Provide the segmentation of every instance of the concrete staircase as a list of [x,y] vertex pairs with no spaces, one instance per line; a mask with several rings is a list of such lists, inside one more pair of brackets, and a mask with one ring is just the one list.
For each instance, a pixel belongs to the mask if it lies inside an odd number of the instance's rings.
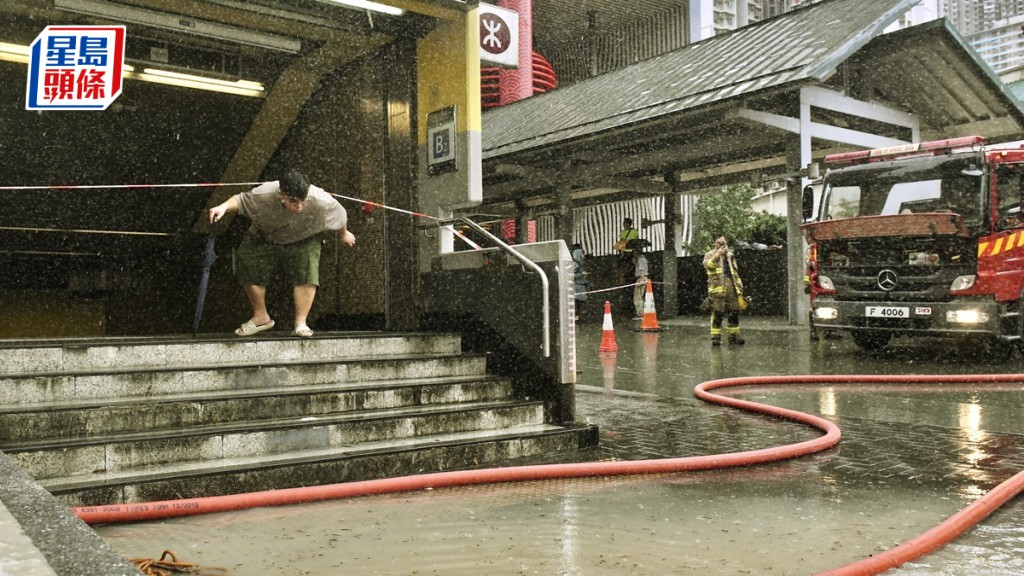
[[134,338],[121,340],[0,343],[0,448],[67,506],[83,506],[187,498],[324,484],[475,467],[579,448],[597,443],[594,427],[558,426],[545,423],[545,407],[541,401],[514,397],[510,380],[488,375],[485,356],[462,354],[460,336],[448,334],[320,333],[310,340],[262,335],[254,338]]

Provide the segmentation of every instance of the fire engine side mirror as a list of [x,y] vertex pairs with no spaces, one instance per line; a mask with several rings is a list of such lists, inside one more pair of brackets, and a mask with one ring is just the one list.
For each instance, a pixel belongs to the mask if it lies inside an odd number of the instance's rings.
[[806,165],[806,177],[812,180],[816,180],[820,178],[820,168],[818,163],[813,162]]
[[807,186],[803,188],[802,195],[802,214],[804,223],[812,219],[814,210],[814,190],[812,186]]

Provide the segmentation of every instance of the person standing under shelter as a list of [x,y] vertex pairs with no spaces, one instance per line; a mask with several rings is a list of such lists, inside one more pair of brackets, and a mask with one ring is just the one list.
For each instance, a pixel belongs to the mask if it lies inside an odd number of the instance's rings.
[[636,239],[630,241],[634,260],[634,273],[635,283],[633,294],[633,304],[636,313],[634,319],[642,319],[644,311],[646,288],[649,277],[649,264],[643,249],[648,243],[644,240]]
[[574,320],[579,321],[582,303],[588,299],[589,281],[589,272],[586,268],[586,258],[589,256],[580,243],[574,243],[571,254],[574,264],[574,283],[575,313]]
[[634,261],[630,241],[639,239],[639,233],[637,229],[633,227],[633,223],[632,219],[627,217],[623,219],[622,228],[619,233],[619,240],[614,244],[614,249],[619,252],[620,256],[618,263],[619,281],[622,284],[632,281],[634,277]]
[[237,336],[250,336],[274,327],[275,322],[269,315],[266,305],[266,291],[273,272],[279,265],[293,286],[294,308],[294,335],[307,338],[314,334],[306,323],[319,285],[319,264],[323,232],[338,231],[340,240],[346,247],[355,245],[355,237],[347,228],[347,211],[324,189],[311,185],[305,175],[295,170],[287,170],[279,180],[264,183],[249,191],[237,194],[209,210],[210,223],[219,222],[227,213],[236,212],[250,219],[251,224],[236,252],[236,275],[252,307],[252,317],[235,330]]
[[708,278],[708,294],[711,309],[710,328],[711,342],[712,346],[721,346],[723,316],[726,321],[726,329],[729,344],[743,345],[745,341],[741,336],[739,324],[740,300],[743,288],[733,251],[728,246],[725,236],[720,234],[716,238],[714,248],[705,254],[703,262]]

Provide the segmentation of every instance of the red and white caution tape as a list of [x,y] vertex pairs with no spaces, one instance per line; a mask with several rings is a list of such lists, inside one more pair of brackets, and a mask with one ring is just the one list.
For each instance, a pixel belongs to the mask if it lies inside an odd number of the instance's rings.
[[159,188],[184,188],[217,187],[244,186],[253,187],[262,184],[262,182],[252,182],[220,183],[215,182],[211,183],[144,184],[116,184],[86,185],[40,185],[28,186],[22,185],[0,186],[0,191],[29,190],[62,190],[85,189],[136,189]]

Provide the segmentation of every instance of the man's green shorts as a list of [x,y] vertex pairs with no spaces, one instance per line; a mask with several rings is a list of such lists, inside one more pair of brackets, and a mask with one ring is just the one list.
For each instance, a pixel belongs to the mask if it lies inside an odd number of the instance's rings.
[[269,243],[254,234],[247,233],[236,251],[236,277],[242,286],[251,285],[268,286],[276,268],[280,267],[293,286],[313,284],[319,287],[319,265],[322,241],[319,234],[295,243],[283,245]]

